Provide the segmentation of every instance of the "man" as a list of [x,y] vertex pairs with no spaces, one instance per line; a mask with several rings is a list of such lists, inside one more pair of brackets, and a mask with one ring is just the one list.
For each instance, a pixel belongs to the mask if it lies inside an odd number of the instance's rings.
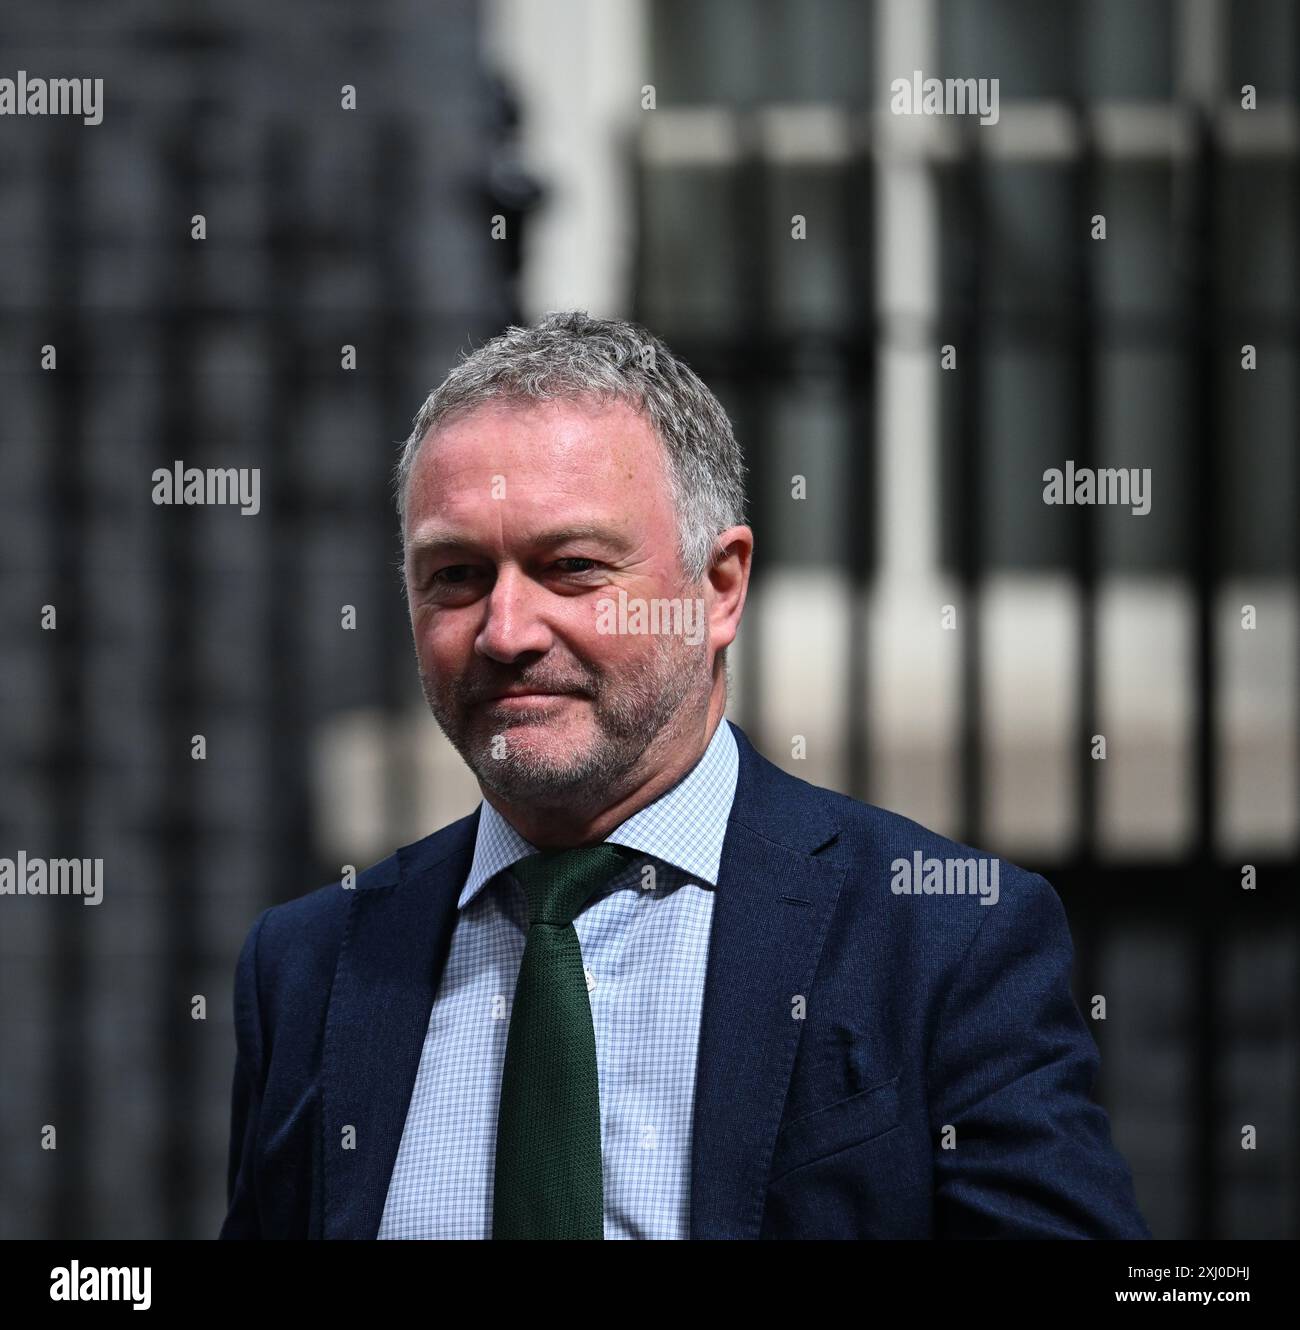
[[1072,951],[1061,904],[1045,880],[952,843],[910,821],[783,774],[725,719],[725,652],[741,621],[751,564],[742,457],[723,409],[699,379],[643,328],[573,312],[507,331],[461,362],[424,405],[397,469],[406,590],[423,692],[440,726],[479,781],[480,808],[360,874],[261,914],[239,956],[235,1005],[238,1041],[225,1237],[426,1238],[722,1238],[1149,1237],[1103,1112],[1088,1099],[1099,1057],[1067,987]]

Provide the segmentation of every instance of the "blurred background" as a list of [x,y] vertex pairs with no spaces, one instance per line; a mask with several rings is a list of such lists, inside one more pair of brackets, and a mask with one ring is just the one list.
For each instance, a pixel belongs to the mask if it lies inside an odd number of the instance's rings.
[[[235,955],[257,912],[338,878],[474,809],[478,789],[423,707],[401,591],[389,473],[415,412],[464,348],[553,307],[640,319],[696,368],[728,407],[749,458],[756,561],[728,713],[777,764],[1043,872],[1064,898],[1077,950],[1075,982],[1104,1058],[1097,1089],[1157,1237],[1295,1237],[1300,1230],[1297,914],[1300,765],[1297,443],[1300,438],[1300,8],[1283,0],[514,0],[371,4],[51,0],[7,6],[2,76],[103,77],[104,121],[0,116],[0,856],[103,857],[104,901],[0,897],[0,1237],[214,1237],[224,1214]],[[152,505],[152,470],[184,464],[262,468],[262,511]],[[1151,468],[1152,511],[1044,505],[1042,472],[1078,464]],[[890,115],[889,84],[913,74],[999,79],[1000,120]]]

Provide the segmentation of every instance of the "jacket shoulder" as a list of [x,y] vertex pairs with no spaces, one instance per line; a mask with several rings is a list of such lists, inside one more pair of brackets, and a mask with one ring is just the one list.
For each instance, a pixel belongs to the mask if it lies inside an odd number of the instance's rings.
[[887,935],[899,944],[946,942],[939,950],[949,956],[964,949],[992,912],[1031,918],[1034,931],[1055,931],[1064,921],[1064,911],[1054,889],[1043,877],[1006,859],[948,836],[900,813],[816,784],[784,770],[765,758],[745,739],[741,745],[751,773],[736,794],[747,802],[735,811],[737,819],[754,831],[846,867],[840,907],[884,926]]
[[806,780],[776,765],[746,743],[758,778],[746,783],[752,806],[737,809],[736,817],[758,833],[787,824],[803,828],[812,817],[823,828],[834,833],[819,850],[834,860],[843,860],[861,869],[874,870],[920,851],[924,859],[964,861],[969,859],[997,861],[1001,873],[1012,880],[1042,879],[1031,871],[923,825],[905,815]]
[[395,888],[406,871],[431,867],[463,843],[477,817],[477,812],[450,824],[364,868],[349,885],[342,878],[313,889],[299,897],[265,908],[249,929],[244,946],[246,952],[256,951],[258,967],[264,979],[276,976],[304,984],[330,980],[346,931],[350,908],[358,894]]

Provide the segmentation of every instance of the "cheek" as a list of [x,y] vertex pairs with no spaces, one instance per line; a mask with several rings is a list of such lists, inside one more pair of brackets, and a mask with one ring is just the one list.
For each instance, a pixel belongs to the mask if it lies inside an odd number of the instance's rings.
[[456,615],[424,613],[417,614],[413,626],[413,636],[418,657],[426,672],[432,671],[441,675],[460,672],[472,649],[474,635],[467,621],[458,622]]
[[592,607],[568,625],[565,635],[572,650],[584,659],[607,669],[617,669],[620,664],[633,661],[641,657],[648,649],[649,637],[645,634],[599,631],[596,610]]

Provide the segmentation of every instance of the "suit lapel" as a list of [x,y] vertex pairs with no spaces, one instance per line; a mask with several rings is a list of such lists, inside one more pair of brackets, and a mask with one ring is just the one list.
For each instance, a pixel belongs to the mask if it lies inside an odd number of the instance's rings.
[[736,793],[724,843],[715,898],[698,1052],[692,1152],[690,1238],[758,1238],[769,1166],[793,1066],[801,1025],[793,1016],[795,998],[808,995],[847,866],[811,856],[836,837],[838,829],[812,788],[786,775],[756,752],[742,731],[733,725],[740,758]]
[[[323,1237],[371,1239],[377,1235],[435,997],[455,920],[456,902],[470,868],[478,818],[477,811],[422,841],[398,851],[396,881],[356,888],[328,1007],[322,1062]],[[345,1131],[353,1128],[351,1149]]]

